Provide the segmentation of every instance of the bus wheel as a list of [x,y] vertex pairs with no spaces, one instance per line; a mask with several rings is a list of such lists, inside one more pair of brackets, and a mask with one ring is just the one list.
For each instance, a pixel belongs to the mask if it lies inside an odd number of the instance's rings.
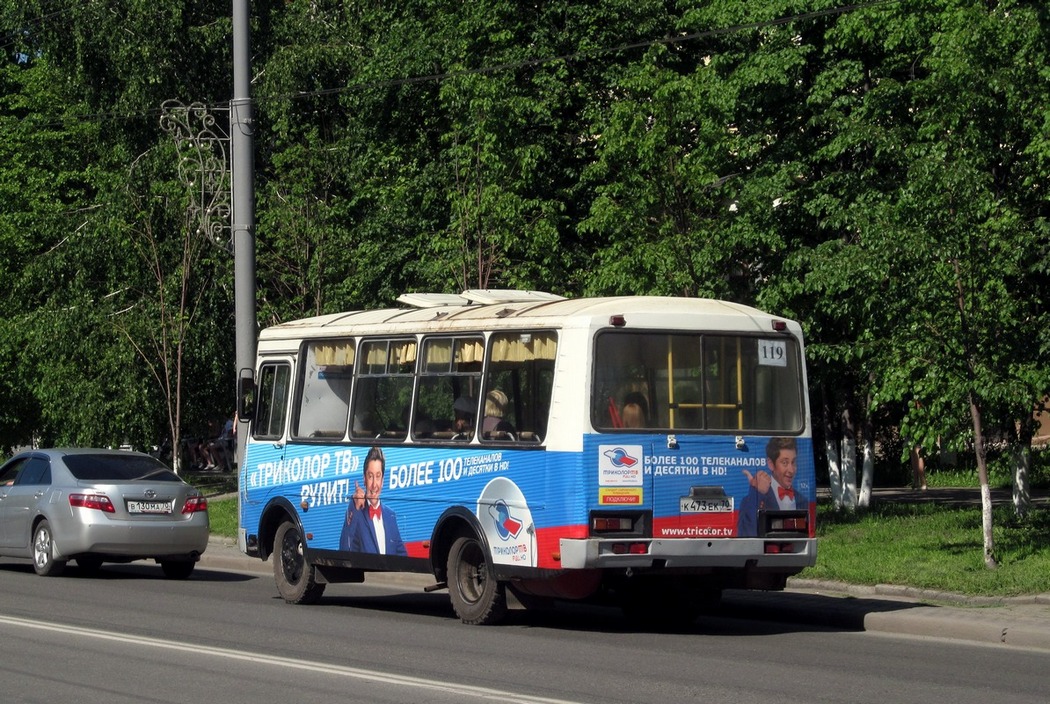
[[454,610],[464,623],[474,625],[491,625],[499,622],[506,614],[506,600],[505,585],[494,578],[489,560],[481,543],[474,537],[461,536],[455,540],[449,554],[447,568],[449,593]]
[[326,584],[316,582],[314,567],[306,563],[301,535],[297,527],[290,521],[285,521],[279,527],[275,535],[273,553],[272,557],[275,582],[280,595],[286,602],[294,604],[312,604],[317,602],[323,594]]

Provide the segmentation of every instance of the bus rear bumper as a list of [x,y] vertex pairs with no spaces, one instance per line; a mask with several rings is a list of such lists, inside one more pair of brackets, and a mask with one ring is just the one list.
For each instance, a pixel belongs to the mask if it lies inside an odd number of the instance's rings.
[[755,538],[687,539],[596,538],[592,539],[561,539],[560,544],[561,568],[566,569],[659,569],[704,568],[779,569],[795,573],[816,563],[816,538]]

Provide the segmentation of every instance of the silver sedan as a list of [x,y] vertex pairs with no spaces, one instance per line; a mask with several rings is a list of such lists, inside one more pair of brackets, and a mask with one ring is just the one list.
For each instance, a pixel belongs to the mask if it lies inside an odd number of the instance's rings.
[[76,448],[31,450],[19,454],[0,466],[0,556],[32,558],[36,574],[48,576],[60,575],[69,560],[75,560],[80,570],[96,572],[103,562],[128,562],[141,559],[156,559],[167,578],[182,579],[189,577],[208,543],[210,532],[206,498],[157,459],[145,454],[118,450]]

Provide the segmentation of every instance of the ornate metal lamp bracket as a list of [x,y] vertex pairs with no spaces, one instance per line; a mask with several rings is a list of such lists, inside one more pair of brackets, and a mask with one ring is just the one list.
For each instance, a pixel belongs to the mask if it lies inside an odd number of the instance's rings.
[[180,180],[192,191],[186,214],[189,225],[215,245],[229,252],[233,252],[232,231],[230,226],[231,208],[231,179],[227,150],[231,138],[218,130],[215,117],[206,105],[196,102],[187,106],[176,100],[168,100],[161,105],[160,127],[174,138],[179,158],[178,165]]

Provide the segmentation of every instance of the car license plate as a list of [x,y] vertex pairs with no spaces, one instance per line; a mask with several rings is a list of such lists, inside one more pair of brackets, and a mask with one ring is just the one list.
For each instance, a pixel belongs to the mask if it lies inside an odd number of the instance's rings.
[[172,510],[172,505],[170,501],[147,501],[127,500],[127,509],[129,514],[171,514]]
[[690,496],[684,496],[680,498],[680,512],[693,514],[700,513],[726,513],[734,511],[733,497],[726,497],[710,498]]

